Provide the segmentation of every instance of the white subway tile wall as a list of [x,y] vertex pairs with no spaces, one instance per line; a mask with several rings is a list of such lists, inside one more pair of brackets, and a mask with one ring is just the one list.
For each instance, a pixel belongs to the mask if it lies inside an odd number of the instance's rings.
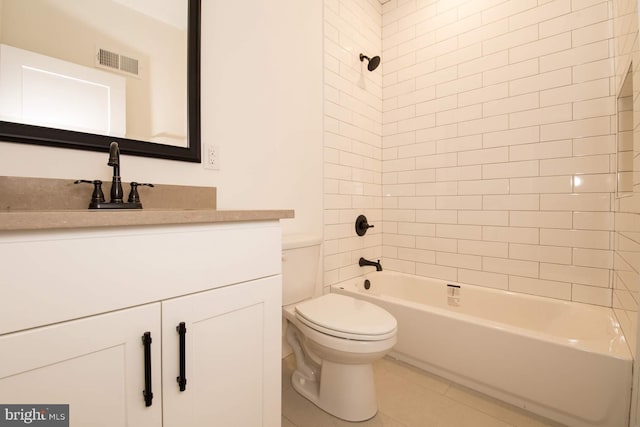
[[[617,124],[625,123],[625,150],[634,153],[624,166],[640,172],[640,115],[628,113],[640,109],[637,4],[634,0],[389,0],[381,6],[377,0],[325,0],[325,286],[363,274],[357,258],[381,259],[385,269],[561,299],[614,307],[634,352],[640,279],[640,173],[633,173],[633,191],[617,198]],[[633,59],[634,103],[627,101],[624,120],[619,123],[617,94]],[[363,212],[375,226],[365,237],[357,237],[353,229],[356,216]],[[358,59],[359,52],[382,57],[378,70],[369,73]]]
[[[617,123],[618,141],[617,150],[620,156],[618,160],[622,168],[618,167],[618,177],[625,181],[618,186],[618,193],[615,202],[615,230],[613,260],[600,253],[579,253],[580,261],[584,264],[590,261],[594,265],[613,265],[613,300],[612,304],[632,351],[635,356],[637,331],[637,315],[640,287],[639,275],[640,269],[640,176],[640,137],[639,133],[640,107],[638,94],[640,87],[638,68],[640,57],[638,49],[638,17],[637,2],[633,0],[614,0],[612,9],[614,18],[614,60],[615,80],[613,85],[617,99],[616,110],[620,112]],[[588,217],[583,220],[589,225],[595,225],[604,221],[612,221],[607,217]],[[584,296],[588,301],[598,296],[581,289],[573,289],[581,300]],[[619,173],[625,170],[632,170],[631,189],[624,174]],[[629,86],[624,85],[626,75],[630,73]],[[621,164],[629,158],[628,166]],[[612,185],[615,185],[616,178],[614,175]]]
[[[382,47],[381,21],[383,8],[378,0],[324,0],[324,84],[325,96],[324,117],[324,284],[327,285],[361,275],[363,269],[357,265],[361,256],[373,260],[382,259],[382,206],[382,132],[383,124],[382,101],[382,66],[373,72],[367,71],[367,62],[362,63],[359,58],[360,52],[369,57],[381,55]],[[402,199],[402,205],[394,205],[392,217],[395,221],[415,222],[415,211],[426,206],[435,209],[429,201],[411,198],[416,181],[432,182],[433,178],[402,164],[397,164],[399,175],[393,184],[397,199]],[[406,128],[409,134],[424,125],[412,122],[415,116],[415,103],[404,100],[407,110],[396,104],[385,120],[397,128]],[[374,226],[363,238],[355,235],[355,219],[363,213]],[[414,250],[403,255],[409,258],[426,259],[413,245],[408,245]],[[404,68],[404,63],[396,62],[395,67]],[[403,93],[403,88],[396,88],[397,93]],[[404,187],[403,182],[412,183]]]
[[[500,1],[391,0],[383,5],[382,19],[383,117],[382,157],[383,237],[385,267],[412,273],[556,298],[612,306],[612,276],[614,229],[612,218],[615,199],[615,160],[616,104],[612,7],[608,0]],[[414,202],[417,195],[429,197],[421,203]]]

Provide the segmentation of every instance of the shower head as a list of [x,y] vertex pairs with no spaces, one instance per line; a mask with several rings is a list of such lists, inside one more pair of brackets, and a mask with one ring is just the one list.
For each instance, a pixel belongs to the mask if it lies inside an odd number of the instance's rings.
[[361,53],[359,57],[361,62],[363,62],[365,58],[369,62],[367,67],[369,71],[373,71],[379,66],[380,62],[380,58],[379,56],[375,56],[371,58],[370,58],[366,56]]

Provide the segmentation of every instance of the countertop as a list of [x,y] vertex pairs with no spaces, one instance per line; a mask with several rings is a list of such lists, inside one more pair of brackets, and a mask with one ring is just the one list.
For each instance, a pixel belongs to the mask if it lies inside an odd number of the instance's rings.
[[86,210],[56,210],[0,211],[0,231],[4,231],[60,229],[157,225],[195,224],[275,220],[294,217],[294,210],[228,210],[206,209],[155,209],[106,211]]
[[[168,185],[157,185],[153,188],[140,187],[139,192],[144,209],[140,210],[87,210],[93,189],[91,185],[75,185],[73,180],[41,178],[0,176],[0,231],[16,231],[135,226],[221,223],[251,221],[263,221],[294,218],[294,210],[218,210],[216,201],[217,191],[215,187]],[[108,196],[108,184],[104,191]],[[124,188],[128,187],[128,183],[123,183]]]

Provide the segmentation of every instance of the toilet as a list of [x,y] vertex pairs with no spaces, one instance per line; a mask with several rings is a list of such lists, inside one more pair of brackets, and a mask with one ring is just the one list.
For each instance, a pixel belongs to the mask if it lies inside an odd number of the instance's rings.
[[305,236],[285,236],[283,240],[283,315],[286,320],[286,339],[295,356],[296,366],[291,378],[292,387],[300,394],[328,413],[348,421],[364,421],[375,416],[377,409],[372,363],[387,354],[396,342],[397,323],[395,318],[385,310],[369,302],[338,294],[328,294],[313,298],[319,261],[321,239]]

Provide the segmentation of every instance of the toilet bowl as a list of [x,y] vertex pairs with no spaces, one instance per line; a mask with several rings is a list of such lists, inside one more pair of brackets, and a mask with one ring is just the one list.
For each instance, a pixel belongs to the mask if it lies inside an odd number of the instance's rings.
[[389,352],[396,342],[397,323],[395,318],[385,310],[373,304],[347,296],[335,294],[329,294],[283,307],[283,313],[287,323],[286,339],[295,354],[296,366],[291,378],[293,389],[325,411],[339,418],[349,421],[363,421],[375,416],[377,409],[372,363]]
[[286,322],[286,341],[295,353],[296,366],[291,378],[293,389],[325,411],[339,418],[349,421],[363,421],[375,416],[377,409],[372,363],[390,351],[396,341],[397,321],[390,313],[371,303],[344,295],[330,294],[319,296],[322,280],[320,271],[321,245],[322,241],[318,236],[298,235],[283,236],[282,267],[283,295],[283,318]]

